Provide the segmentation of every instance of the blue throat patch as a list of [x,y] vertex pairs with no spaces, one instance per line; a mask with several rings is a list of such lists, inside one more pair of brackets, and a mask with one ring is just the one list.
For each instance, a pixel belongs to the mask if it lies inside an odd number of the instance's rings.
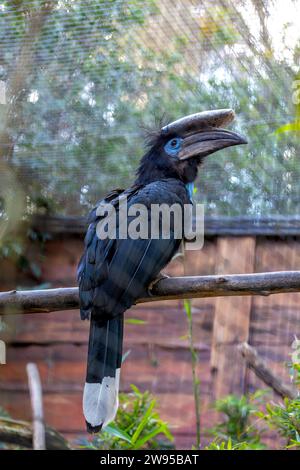
[[189,198],[192,204],[193,202],[194,187],[194,183],[192,182],[193,183],[188,183],[185,185],[189,196]]

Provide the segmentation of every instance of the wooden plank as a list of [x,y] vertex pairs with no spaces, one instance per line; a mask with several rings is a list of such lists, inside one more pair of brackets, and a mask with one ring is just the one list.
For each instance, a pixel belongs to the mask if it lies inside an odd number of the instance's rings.
[[[201,250],[185,250],[184,273],[186,276],[211,275],[215,274],[216,251],[217,239],[206,239]],[[211,334],[213,323],[215,303],[214,298],[197,298],[192,299],[194,332],[196,343],[200,341],[210,345],[211,341]],[[202,362],[202,353],[199,361]]]
[[72,285],[76,285],[76,275],[78,262],[83,251],[83,241],[77,238],[63,238],[61,239],[57,239],[49,240],[45,245],[44,261],[41,264],[42,274],[42,278],[47,282],[51,283],[53,287],[59,286]]
[[[78,311],[67,311],[65,312],[54,312],[51,318],[45,314],[29,314],[17,323],[14,335],[10,337],[10,341],[16,344],[25,343],[23,344],[62,343],[86,344],[88,337],[89,322],[80,320]],[[182,301],[170,301],[167,306],[162,302],[156,302],[146,307],[139,306],[133,307],[126,313],[125,319],[139,319],[146,322],[144,325],[132,325],[126,324],[126,329],[128,329],[128,334],[134,337],[134,341],[139,343],[153,341],[171,343],[178,339],[186,333],[186,324]],[[172,325],[171,334],[165,334]],[[201,311],[199,311],[199,318],[201,315]]]
[[[286,363],[290,361],[291,345],[294,339],[294,335],[300,337],[300,312],[299,308],[300,300],[300,293],[290,293],[289,295],[279,294],[275,297],[265,298],[258,297],[253,299],[249,343],[255,347],[262,358],[266,360],[274,372],[283,380],[287,382],[290,380]],[[272,270],[299,269],[300,263],[300,244],[298,240],[258,239],[256,248],[255,271],[261,271],[265,269]],[[247,371],[247,375],[246,386],[249,391],[264,385],[251,371]]]
[[[241,297],[234,297],[230,298],[217,298],[215,302],[215,313],[213,329],[211,357],[211,364],[214,396],[216,399],[231,393],[243,393],[246,367],[244,362],[236,348],[240,342],[248,341],[251,306],[251,297],[247,298]],[[216,269],[218,274],[233,273],[233,272],[244,273],[248,273],[253,272],[254,267],[255,249],[255,238],[251,237],[239,238],[227,237],[218,239]]]
[[[49,393],[44,393],[43,397],[44,403],[46,424],[63,433],[68,432],[85,434],[85,422],[81,411],[82,407],[82,395],[80,392],[74,393],[66,393],[57,394]],[[155,397],[158,409],[162,418],[168,422],[174,431],[178,430],[182,433],[190,434],[194,435],[195,423],[194,404],[192,395],[184,393],[178,393],[175,400],[173,393],[157,393]],[[16,419],[30,420],[31,414],[29,397],[28,393],[22,392],[1,392],[1,405]],[[203,399],[203,407],[208,407],[208,399]],[[207,425],[210,420],[206,420]]]
[[[258,236],[275,235],[280,236],[289,235],[300,236],[300,217],[296,216],[277,216],[254,218],[251,216],[216,216],[218,217],[206,216],[204,226],[206,235],[213,236]],[[34,229],[38,231],[50,233],[60,237],[63,235],[78,235],[83,236],[86,231],[87,225],[85,216],[84,217],[38,215],[34,217],[32,224]]]
[[[84,381],[86,365],[87,345],[76,345],[64,343],[53,345],[37,345],[24,347],[8,348],[8,364],[1,368],[0,385],[0,390],[27,390],[26,375],[26,365],[29,360],[34,361],[39,367],[44,391],[54,391],[69,390],[82,391],[82,386]],[[134,344],[127,337],[124,347],[124,352],[130,352],[122,367],[122,390],[128,390],[131,383],[140,384],[154,391],[169,392],[183,390],[192,390],[190,363],[190,353],[188,348],[163,348],[155,344],[143,345]],[[209,345],[204,345],[200,348],[196,342],[197,349],[201,354],[201,366],[200,371],[205,391],[209,392]]]

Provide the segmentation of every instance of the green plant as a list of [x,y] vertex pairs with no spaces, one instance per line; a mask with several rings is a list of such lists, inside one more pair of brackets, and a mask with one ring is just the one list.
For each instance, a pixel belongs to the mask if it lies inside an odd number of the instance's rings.
[[197,367],[198,357],[195,349],[193,337],[193,330],[192,309],[192,305],[191,300],[184,300],[184,307],[187,318],[188,324],[188,336],[191,359],[192,372],[193,390],[195,407],[196,427],[196,447],[200,449],[201,441],[201,433],[200,410],[200,381],[197,375]]
[[216,439],[206,446],[204,450],[263,450],[264,447],[261,443],[247,442],[246,441],[237,443],[232,443],[231,439],[230,439],[226,441],[221,441]]
[[[209,215],[293,215],[298,208],[299,154],[299,134],[282,132],[280,140],[273,131],[283,123],[289,123],[294,114],[293,85],[299,78],[299,33],[291,43],[287,31],[297,23],[283,25],[276,33],[276,42],[281,44],[282,52],[276,51],[273,34],[268,26],[266,5],[273,2],[254,2],[253,15],[248,16],[244,1],[223,0],[219,2],[203,1],[200,9],[195,9],[192,1],[168,2],[168,15],[163,1],[149,0],[89,0],[63,0],[52,3],[56,8],[49,8],[42,34],[35,33],[31,41],[24,36],[28,30],[28,19],[39,12],[42,2],[1,0],[0,41],[8,46],[1,49],[0,80],[11,82],[17,69],[10,64],[22,64],[22,80],[13,101],[17,106],[5,127],[6,118],[0,120],[4,144],[8,136],[13,146],[5,144],[1,150],[5,154],[11,148],[10,166],[22,184],[27,214],[49,206],[56,212],[86,214],[87,208],[114,186],[122,186],[130,181],[142,150],[137,128],[142,123],[150,125],[153,115],[167,112],[171,119],[193,112],[214,107],[232,107],[237,110],[241,126],[249,138],[249,150],[231,150],[232,159],[219,154],[205,163],[206,170],[198,182],[200,200],[205,202]],[[35,59],[33,66],[25,67],[27,55]],[[195,25],[183,29],[180,24]],[[24,57],[17,57],[21,50],[25,52]],[[168,47],[161,47],[167,38]],[[29,51],[20,46],[25,43]],[[263,33],[259,35],[259,24]]]
[[91,441],[80,441],[80,448],[95,450],[113,450],[120,449],[124,450],[153,449],[164,449],[173,448],[173,437],[169,429],[168,424],[161,419],[158,413],[155,409],[156,405],[155,399],[147,392],[142,393],[137,387],[131,385],[132,392],[128,394],[124,393],[120,394],[120,404],[115,422],[110,424]]
[[43,253],[45,242],[51,237],[46,233],[37,232],[30,228],[27,228],[27,230],[16,233],[10,233],[4,238],[0,240],[0,261],[9,260],[15,265],[17,269],[38,281],[41,277],[41,269],[39,263],[36,259],[32,259],[33,256],[28,255],[28,243],[35,244],[36,250],[41,258]]
[[[275,431],[286,440],[285,449],[293,447],[300,448],[300,396],[293,399],[285,398],[282,403],[276,403],[272,402],[265,405],[265,412],[258,409],[258,400],[265,395],[265,391],[258,390],[255,394],[248,396],[244,396],[238,397],[231,395],[217,401],[214,406],[217,410],[225,415],[227,418],[209,431],[216,437],[206,448],[208,450],[235,450],[258,449],[266,448],[261,441],[262,433],[258,426],[258,421],[252,422],[251,418],[255,416],[262,422],[266,423],[268,427]],[[292,361],[287,364],[292,381],[298,387],[300,383],[300,341],[296,338],[292,345],[293,352],[291,353]]]
[[295,386],[299,386],[300,388],[300,341],[295,335],[295,338],[291,346],[293,352],[290,353],[291,359],[291,361],[287,363],[287,365],[289,372],[290,377]]
[[[261,442],[261,432],[257,427],[257,425],[251,422],[251,418],[257,415],[258,411],[258,404],[260,399],[266,392],[260,390],[249,396],[242,395],[241,397],[230,395],[215,402],[214,407],[217,411],[225,415],[225,419],[208,431],[216,437],[212,444],[220,447],[222,444],[230,443],[230,446],[246,447],[258,449],[265,447]],[[218,450],[226,450],[221,448]]]
[[[256,414],[268,424],[270,428],[275,429],[282,437],[286,439],[286,443],[285,448],[296,447],[300,448],[300,395],[293,399],[285,398],[282,404],[272,403],[266,404],[266,413],[259,412]],[[292,361],[287,364],[291,378],[295,386],[299,387],[300,383],[300,342],[296,337],[292,345],[293,352],[291,353]]]
[[287,442],[284,448],[297,447],[300,449],[300,397],[292,400],[285,398],[283,404],[275,404],[271,403],[266,405],[266,413],[258,412],[256,415],[265,420],[269,427],[276,430],[282,437],[286,438]]

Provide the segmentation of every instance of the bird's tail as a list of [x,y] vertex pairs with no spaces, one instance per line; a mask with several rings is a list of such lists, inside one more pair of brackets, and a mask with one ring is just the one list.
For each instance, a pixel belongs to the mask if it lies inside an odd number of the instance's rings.
[[91,316],[86,380],[83,397],[83,410],[86,421],[88,432],[94,433],[99,431],[115,418],[118,407],[118,398],[120,371],[122,356],[123,330],[124,318],[123,314],[108,321],[104,324],[97,321]]

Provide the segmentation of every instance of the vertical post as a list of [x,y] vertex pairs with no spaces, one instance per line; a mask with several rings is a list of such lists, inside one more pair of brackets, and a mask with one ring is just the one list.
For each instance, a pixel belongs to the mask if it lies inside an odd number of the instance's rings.
[[26,368],[28,377],[28,382],[30,394],[32,411],[33,431],[33,450],[46,450],[45,437],[45,433],[44,418],[42,396],[42,390],[40,378],[37,366],[33,363],[28,363]]
[[4,341],[2,340],[0,340],[0,365],[5,365],[6,363],[6,345]]
[[[245,379],[246,367],[237,349],[237,345],[248,340],[252,297],[218,297],[215,302],[215,313],[213,329],[211,357],[211,365],[213,384],[213,388],[215,399],[234,393],[243,393]],[[216,270],[217,274],[246,273],[253,272],[254,268],[255,254],[255,237],[223,237],[218,239],[217,249]]]

